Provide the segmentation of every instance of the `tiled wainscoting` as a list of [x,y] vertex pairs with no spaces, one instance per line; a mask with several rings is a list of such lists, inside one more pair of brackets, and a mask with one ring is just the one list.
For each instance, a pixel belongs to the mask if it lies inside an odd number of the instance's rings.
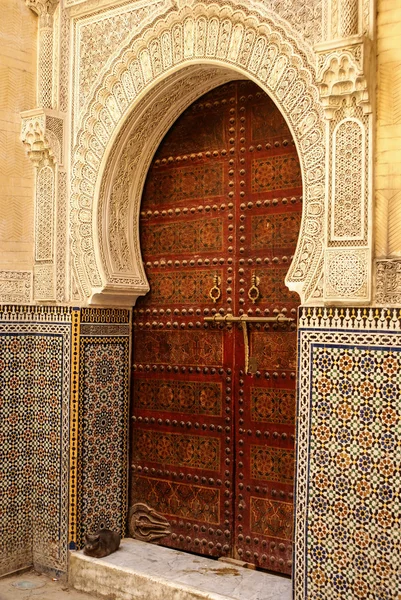
[[401,446],[401,327],[400,311],[304,309],[301,313],[299,332],[298,456],[296,482],[297,505],[294,588],[296,599],[333,600],[344,598],[379,600],[399,600],[401,592],[400,564],[401,530],[400,526],[401,480],[400,476]]
[[[0,575],[31,564],[61,573],[67,570],[67,548],[81,548],[84,533],[103,525],[124,531],[127,500],[127,452],[130,346],[130,311],[52,307],[3,306],[0,310],[0,447],[1,458],[0,497]],[[296,600],[332,600],[340,598],[398,600],[401,592],[399,573],[401,538],[400,522],[401,404],[401,314],[365,309],[307,309],[301,311],[299,326],[299,345],[295,563],[294,590]]]
[[0,459],[1,468],[0,489],[0,517],[1,521],[0,550],[0,575],[35,563],[41,567],[65,571],[67,562],[69,415],[71,348],[71,310],[66,308],[36,308],[26,307],[2,307],[0,314]]
[[95,531],[102,527],[120,531],[124,536],[127,510],[128,454],[129,366],[130,340],[130,314],[127,310],[115,311],[83,309],[81,316],[80,333],[80,345],[78,429],[78,470],[77,527],[76,540],[72,534],[70,547],[82,547],[85,533]]
[[0,489],[0,575],[34,564],[38,568],[62,573],[66,571],[68,542],[72,548],[80,545],[83,532],[103,524],[123,531],[127,499],[127,426],[130,334],[130,310],[76,309],[61,307],[2,306],[0,310],[0,460],[1,466]]

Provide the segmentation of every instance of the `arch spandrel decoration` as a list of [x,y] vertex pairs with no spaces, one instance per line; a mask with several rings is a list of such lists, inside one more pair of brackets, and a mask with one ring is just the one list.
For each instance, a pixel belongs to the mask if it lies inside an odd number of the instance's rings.
[[242,76],[252,79],[272,97],[286,119],[296,142],[303,176],[304,204],[302,224],[297,250],[287,276],[287,286],[298,293],[304,303],[312,296],[321,276],[323,260],[325,133],[322,108],[319,101],[314,68],[305,54],[284,30],[281,19],[279,26],[267,17],[215,5],[198,5],[169,13],[146,30],[116,59],[99,87],[82,120],[74,153],[72,198],[72,248],[75,273],[83,293],[93,304],[134,304],[137,296],[147,292],[148,286],[141,260],[138,230],[140,199],[147,170],[157,145],[174,120],[194,99],[220,83]]

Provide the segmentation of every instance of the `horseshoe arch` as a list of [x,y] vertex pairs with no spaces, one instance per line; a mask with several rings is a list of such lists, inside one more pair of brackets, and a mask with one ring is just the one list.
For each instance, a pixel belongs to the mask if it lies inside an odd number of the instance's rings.
[[197,98],[209,90],[229,80],[242,77],[252,79],[273,99],[288,123],[296,144],[302,172],[304,201],[301,228],[295,255],[286,277],[288,287],[299,294],[303,305],[312,299],[322,273],[324,242],[325,139],[323,113],[315,83],[315,68],[306,54],[280,23],[254,12],[213,5],[200,4],[170,13],[146,29],[116,58],[99,85],[81,121],[73,157],[71,204],[71,233],[74,277],[82,294],[90,304],[114,306],[135,305],[136,298],[149,290],[141,258],[138,227],[141,196],[149,164],[161,140],[179,114]]

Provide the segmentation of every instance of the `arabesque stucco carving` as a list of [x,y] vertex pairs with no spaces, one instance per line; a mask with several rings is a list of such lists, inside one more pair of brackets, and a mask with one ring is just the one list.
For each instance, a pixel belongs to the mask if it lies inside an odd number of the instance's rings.
[[[315,76],[314,64],[286,30],[281,19],[276,20],[251,10],[236,10],[231,6],[197,3],[191,7],[171,11],[145,30],[112,62],[81,119],[74,149],[72,176],[72,249],[75,274],[83,295],[91,297],[92,302],[115,302],[131,304],[148,288],[141,261],[137,224],[142,186],[153,152],[174,117],[167,108],[174,105],[182,110],[194,100],[194,93],[201,95],[210,87],[230,78],[249,77],[259,84],[274,100],[287,120],[297,145],[303,175],[304,197],[304,211],[297,251],[287,276],[287,285],[299,293],[304,302],[311,296],[320,277],[322,268],[324,230],[324,123]],[[130,169],[132,174],[132,185],[123,195],[130,200],[116,203],[116,174],[123,175],[117,161],[124,160],[121,140],[128,141],[131,133],[137,136],[137,150],[131,137]],[[115,162],[112,167],[114,180],[102,181],[108,159],[112,155]],[[186,68],[186,78],[197,76],[197,83],[190,85],[190,93],[185,91],[186,83],[181,71]],[[140,125],[140,118],[148,94],[148,105],[152,107]],[[181,105],[175,89],[178,83],[181,87]],[[116,138],[119,149],[113,148]]]

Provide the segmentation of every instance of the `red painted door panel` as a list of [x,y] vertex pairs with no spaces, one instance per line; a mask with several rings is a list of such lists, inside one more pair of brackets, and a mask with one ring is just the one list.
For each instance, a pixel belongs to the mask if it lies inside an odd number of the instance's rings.
[[[254,83],[241,81],[220,87],[200,99],[181,116],[162,143],[150,169],[144,192],[141,221],[142,252],[152,291],[134,307],[133,380],[130,505],[144,503],[167,519],[172,533],[160,539],[161,544],[203,554],[234,556],[271,570],[287,573],[291,571],[295,402],[295,323],[279,324],[253,321],[247,325],[249,348],[246,352],[243,329],[236,324],[203,321],[216,314],[261,318],[281,313],[296,318],[297,296],[289,292],[283,283],[297,242],[301,211],[301,176],[297,155],[287,126],[271,100]],[[249,355],[249,373],[245,373],[245,357]]]

